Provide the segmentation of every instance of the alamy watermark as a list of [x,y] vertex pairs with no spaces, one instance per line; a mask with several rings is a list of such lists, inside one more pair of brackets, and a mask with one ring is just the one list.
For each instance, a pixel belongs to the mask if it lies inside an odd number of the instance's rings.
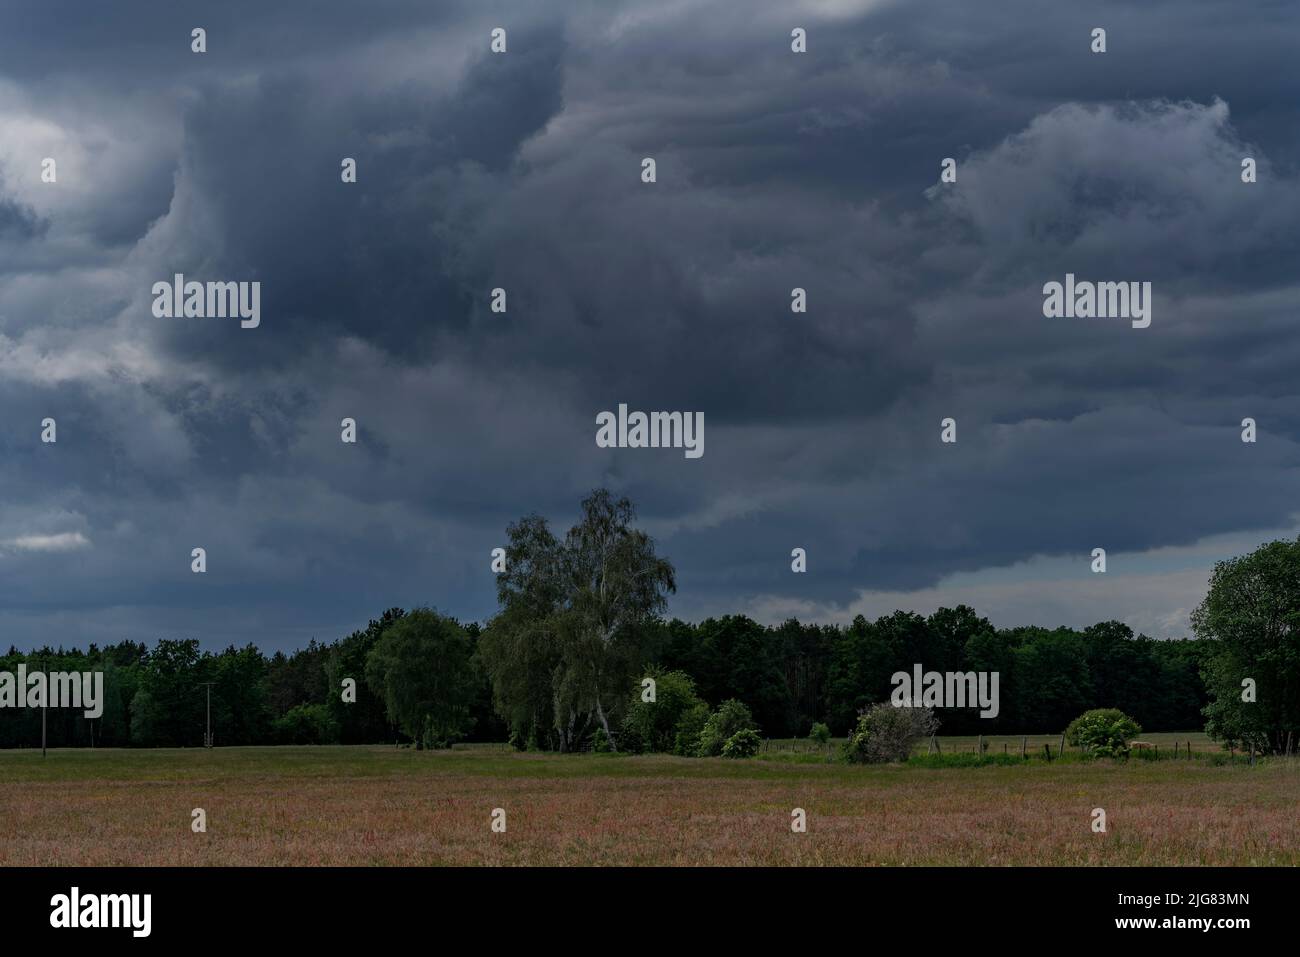
[[257,328],[260,324],[260,281],[211,281],[207,282],[187,281],[182,273],[176,273],[171,282],[159,281],[152,285],[153,302],[152,313],[158,318],[240,318],[241,329]]
[[999,713],[999,672],[924,672],[921,664],[914,664],[912,673],[900,671],[891,675],[891,683],[894,687],[890,700],[893,707],[944,708],[980,708],[980,718],[995,718]]
[[1152,282],[1106,282],[1076,281],[1073,273],[1066,273],[1065,284],[1051,280],[1043,286],[1043,316],[1050,318],[1117,318],[1130,319],[1133,328],[1146,328],[1151,324]]
[[28,672],[25,664],[19,664],[17,673],[0,671],[0,708],[66,708],[83,709],[84,718],[93,719],[103,716],[103,672],[55,672],[47,674],[40,671]]
[[152,898],[150,894],[83,894],[78,886],[73,886],[68,894],[56,894],[51,899],[50,926],[57,929],[98,928],[123,928],[131,930],[134,938],[149,938],[151,931],[151,908]]
[[617,412],[603,411],[596,415],[596,445],[601,448],[682,448],[686,458],[700,458],[704,452],[704,412],[629,412],[626,403],[619,403]]

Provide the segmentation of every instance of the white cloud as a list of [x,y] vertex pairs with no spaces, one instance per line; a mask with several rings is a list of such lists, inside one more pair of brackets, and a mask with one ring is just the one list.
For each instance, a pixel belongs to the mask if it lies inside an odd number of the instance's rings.
[[92,542],[80,532],[66,532],[46,535],[28,535],[16,537],[0,543],[9,548],[19,551],[42,552],[68,552],[90,547]]
[[[749,600],[744,611],[760,622],[774,624],[793,616],[803,621],[846,623],[860,613],[871,620],[901,610],[927,615],[939,608],[966,604],[1000,628],[1029,625],[1083,627],[1105,620],[1121,620],[1136,632],[1159,638],[1190,637],[1190,611],[1203,600],[1214,563],[1251,551],[1268,540],[1295,538],[1300,528],[1212,536],[1187,546],[1159,548],[1139,553],[1110,553],[1106,574],[1092,574],[1087,550],[1075,557],[1037,556],[1009,567],[950,575],[932,587],[912,590],[860,590],[856,598],[842,605],[768,593]],[[721,608],[707,613],[726,613]]]

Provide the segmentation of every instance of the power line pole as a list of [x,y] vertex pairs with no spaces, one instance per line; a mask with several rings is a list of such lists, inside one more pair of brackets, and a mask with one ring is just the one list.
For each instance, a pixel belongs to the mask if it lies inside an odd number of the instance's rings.
[[46,732],[47,722],[47,711],[49,692],[49,686],[48,663],[44,656],[42,656],[42,666],[44,673],[45,684],[42,699],[42,757],[46,758],[46,750],[47,736]]
[[212,748],[211,716],[211,708],[210,704],[211,690],[211,686],[216,682],[202,682],[198,684],[207,686],[207,727],[205,735],[205,748]]

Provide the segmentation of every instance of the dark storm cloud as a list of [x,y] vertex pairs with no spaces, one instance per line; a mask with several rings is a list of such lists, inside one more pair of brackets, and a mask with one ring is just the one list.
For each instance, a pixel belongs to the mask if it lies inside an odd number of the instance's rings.
[[[846,609],[861,591],[927,589],[948,575],[1106,548],[1137,553],[1291,521],[1300,419],[1293,401],[1297,186],[1289,11],[1262,3],[1228,23],[1213,3],[1059,8],[809,0],[804,4],[646,3],[285,5],[33,7],[0,35],[0,121],[18,147],[1,156],[0,241],[14,266],[0,276],[1,621],[20,644],[59,628],[67,640],[192,634],[210,643],[252,638],[270,647],[339,634],[389,605],[429,602],[470,618],[493,611],[488,555],[509,520],[536,510],[566,526],[586,490],[604,483],[630,495],[678,568],[682,610]],[[1043,319],[1041,285],[1065,275],[1155,283],[1153,325]],[[595,413],[618,405],[705,411],[705,455],[595,448]],[[260,280],[263,324],[153,318],[149,287],[178,271],[190,279]],[[56,188],[32,174],[47,150],[70,157]],[[35,445],[44,416],[59,418],[59,445]],[[209,549],[207,578],[189,574],[189,549]],[[487,52],[491,27],[509,28],[509,54]],[[789,574],[793,546],[809,549],[810,574]],[[208,28],[209,54],[189,53],[189,29]],[[1088,53],[1089,29],[1108,28],[1108,54]],[[809,29],[809,54],[789,53],[793,25]],[[1260,420],[1260,444],[1240,443],[1242,417]],[[342,417],[358,419],[358,446],[338,442]],[[958,419],[958,445],[938,444],[943,417]],[[958,184],[938,184],[940,161],[958,158]],[[1260,182],[1240,183],[1241,156],[1259,161]],[[342,157],[358,159],[358,183],[339,182]],[[508,314],[488,310],[494,286],[508,289]],[[808,314],[789,312],[794,286],[808,290]],[[658,183],[639,182],[644,156],[658,160]]]
[[[338,55],[372,38],[415,29],[438,29],[462,25],[476,9],[486,13],[501,4],[447,0],[434,4],[394,0],[367,0],[364,8],[341,2],[312,4],[308,7],[243,0],[214,4],[198,0],[180,0],[163,5],[134,0],[113,4],[86,4],[73,0],[47,0],[39,5],[6,1],[3,5],[8,28],[0,34],[0,53],[8,75],[43,82],[65,78],[84,79],[119,90],[185,79],[206,72],[218,74],[229,69],[259,71],[279,61]],[[190,36],[196,26],[208,30],[210,60],[191,55]]]
[[10,241],[14,240],[27,241],[39,237],[46,227],[31,209],[10,199],[0,199],[0,241]]

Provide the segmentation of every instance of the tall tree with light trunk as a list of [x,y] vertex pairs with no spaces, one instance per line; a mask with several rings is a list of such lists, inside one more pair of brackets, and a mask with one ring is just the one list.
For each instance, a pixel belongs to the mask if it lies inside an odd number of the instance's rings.
[[549,660],[550,712],[561,750],[571,750],[587,731],[594,716],[612,748],[618,749],[610,708],[622,706],[640,660],[641,627],[665,608],[666,594],[675,590],[674,569],[668,561],[657,556],[652,538],[631,526],[636,514],[632,503],[603,489],[593,492],[581,505],[581,518],[561,542],[551,534],[544,519],[533,515],[509,526],[505,571],[498,576],[498,596],[502,610],[480,641],[480,656],[492,681],[497,710],[510,721],[537,712],[536,668],[526,672],[517,667],[524,645],[531,661]]

